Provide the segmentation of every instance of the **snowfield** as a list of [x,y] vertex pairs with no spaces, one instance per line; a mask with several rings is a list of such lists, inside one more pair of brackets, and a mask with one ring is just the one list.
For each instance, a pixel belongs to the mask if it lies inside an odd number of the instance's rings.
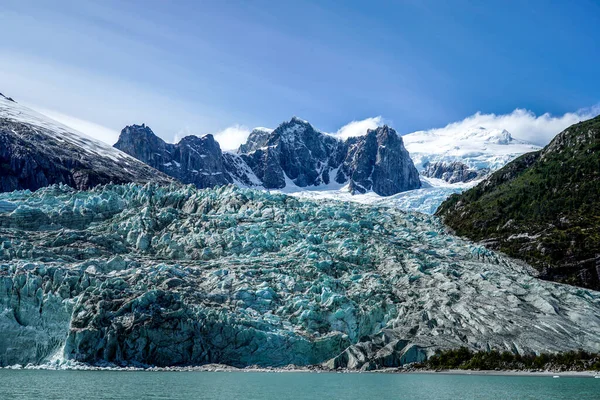
[[487,129],[483,127],[474,127],[463,132],[443,131],[438,130],[428,131],[420,131],[402,136],[405,146],[409,152],[418,170],[422,171],[426,163],[444,162],[449,164],[455,161],[461,162],[474,169],[488,169],[492,171],[497,170],[513,159],[523,154],[541,149],[539,146],[512,137],[508,131],[496,129]]

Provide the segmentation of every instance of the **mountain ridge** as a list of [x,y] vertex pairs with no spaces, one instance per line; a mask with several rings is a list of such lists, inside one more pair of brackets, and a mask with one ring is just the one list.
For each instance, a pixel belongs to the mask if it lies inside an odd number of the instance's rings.
[[[176,144],[169,144],[159,138],[146,126],[134,125],[124,128],[115,147],[147,163],[157,169],[186,183],[192,183],[201,188],[231,183],[268,189],[282,189],[291,187],[321,187],[332,183],[347,184],[351,193],[364,193],[370,190],[384,197],[408,190],[419,188],[421,184],[418,173],[403,144],[402,138],[393,129],[386,126],[367,131],[364,136],[342,140],[318,131],[307,121],[294,117],[272,130],[256,129],[251,132],[246,143],[239,147],[237,153],[222,152],[212,136],[206,135],[201,138],[189,135],[188,142],[208,141],[212,147],[198,146],[194,154],[186,154],[185,161],[176,155],[184,147],[183,140]],[[190,163],[197,165],[196,172],[201,172],[194,177],[185,174],[190,171]],[[206,176],[219,175],[218,179],[207,180]]]

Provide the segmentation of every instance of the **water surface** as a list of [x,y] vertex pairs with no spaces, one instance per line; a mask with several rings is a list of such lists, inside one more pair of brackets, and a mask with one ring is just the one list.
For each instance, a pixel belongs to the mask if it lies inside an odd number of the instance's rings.
[[0,399],[49,399],[71,400],[78,399],[208,399],[252,399],[269,400],[292,399],[405,399],[409,400],[452,399],[545,399],[600,399],[600,379],[567,377],[556,379],[549,377],[418,374],[352,374],[287,372],[283,373],[237,372],[159,372],[0,370]]

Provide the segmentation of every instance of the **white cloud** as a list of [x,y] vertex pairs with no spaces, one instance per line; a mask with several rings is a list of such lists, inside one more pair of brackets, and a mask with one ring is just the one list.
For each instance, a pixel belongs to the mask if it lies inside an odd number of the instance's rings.
[[[250,134],[251,130],[245,126],[238,124],[236,124],[215,133],[212,133],[222,150],[236,150],[241,144],[245,143],[247,138]],[[194,131],[194,130],[189,127],[185,127],[175,134],[172,142],[177,143],[185,136],[193,135],[201,137],[205,134]]]
[[37,106],[31,106],[31,108],[44,115],[90,137],[97,139],[111,146],[117,142],[119,136],[119,132],[101,125],[88,121],[67,115],[51,110],[35,107]]
[[543,146],[549,143],[552,138],[569,126],[578,122],[592,118],[600,113],[600,104],[593,107],[579,110],[575,112],[566,113],[561,116],[554,116],[548,113],[537,116],[531,111],[524,109],[515,109],[512,113],[500,115],[494,114],[483,114],[479,112],[462,120],[449,124],[442,128],[432,129],[427,132],[446,135],[458,134],[470,128],[477,127],[482,127],[490,129],[505,129],[510,132],[513,137],[531,142],[535,144]]
[[351,137],[365,135],[368,129],[375,129],[380,126],[384,124],[384,119],[380,116],[376,116],[357,121],[353,121],[345,125],[341,128],[333,135],[338,137],[344,139]]
[[232,126],[213,134],[218,143],[219,143],[222,150],[232,150],[237,149],[240,145],[244,143],[248,137],[251,131],[248,127],[241,125],[237,124],[237,125]]

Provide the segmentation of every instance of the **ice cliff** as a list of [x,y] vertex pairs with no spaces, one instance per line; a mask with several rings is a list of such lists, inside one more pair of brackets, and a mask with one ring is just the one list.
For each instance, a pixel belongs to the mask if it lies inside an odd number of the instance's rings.
[[186,187],[127,184],[101,186],[89,191],[77,191],[66,186],[52,186],[33,192],[0,193],[0,365],[76,361],[95,364],[108,362],[117,365],[184,365],[210,363],[272,366],[322,364],[331,367],[371,369],[421,360],[440,348],[467,346],[474,349],[499,349],[523,353],[580,349],[600,351],[600,293],[536,279],[525,266],[448,233],[435,217],[387,208],[332,201],[315,201],[233,187],[205,190]]

